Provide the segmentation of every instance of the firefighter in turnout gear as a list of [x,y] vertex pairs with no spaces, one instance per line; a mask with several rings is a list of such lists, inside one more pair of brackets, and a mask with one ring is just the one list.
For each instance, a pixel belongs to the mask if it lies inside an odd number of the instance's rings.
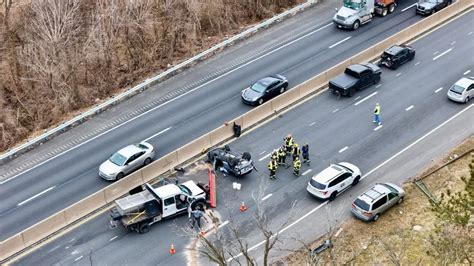
[[284,146],[285,144],[287,154],[291,154],[294,142],[294,140],[291,134],[290,134],[284,139],[285,141]]
[[292,150],[292,154],[293,160],[294,162],[297,157],[299,160],[300,153],[300,149],[297,143],[294,143]]
[[298,177],[300,174],[301,162],[299,158],[300,157],[296,157],[296,158],[293,162],[293,166],[294,170],[293,174]]
[[269,165],[268,163],[268,168],[270,172],[270,179],[276,179],[277,162],[274,160],[270,160]]
[[285,147],[282,146],[278,151],[278,164],[284,166],[286,166],[286,152]]
[[278,150],[274,150],[271,155],[271,160],[278,161]]

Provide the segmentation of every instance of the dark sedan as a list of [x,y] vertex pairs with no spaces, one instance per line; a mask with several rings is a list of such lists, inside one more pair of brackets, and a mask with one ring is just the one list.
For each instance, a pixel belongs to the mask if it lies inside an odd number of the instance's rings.
[[251,105],[260,105],[266,101],[282,93],[287,89],[288,85],[288,81],[284,76],[276,74],[277,75],[272,75],[259,80],[251,86],[247,88],[242,91],[242,99],[244,103]]
[[384,52],[381,56],[381,58],[380,65],[384,65],[389,68],[394,70],[406,62],[409,61],[413,60],[415,55],[415,51],[412,47],[405,45],[393,45],[393,46],[386,50]]
[[419,0],[419,1],[416,6],[416,12],[417,14],[426,15],[434,14],[436,12],[442,9],[451,4],[452,0]]

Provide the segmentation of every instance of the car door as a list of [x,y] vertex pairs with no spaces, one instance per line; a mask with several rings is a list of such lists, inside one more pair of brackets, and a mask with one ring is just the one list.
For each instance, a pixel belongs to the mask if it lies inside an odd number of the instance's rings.
[[170,216],[176,213],[177,212],[176,205],[175,197],[173,196],[166,198],[163,201],[163,218]]
[[373,76],[370,70],[364,70],[361,74],[361,83],[362,85],[360,89],[362,89],[368,87],[373,81]]
[[384,196],[377,200],[372,206],[372,212],[375,216],[375,214],[379,214],[383,213],[384,209],[387,205],[387,195],[384,195]]
[[140,167],[140,166],[144,164],[145,158],[144,153],[145,155],[145,151],[141,151],[135,154],[134,167],[135,169]]
[[349,180],[351,176],[351,173],[343,173],[342,175],[338,177],[338,183],[339,189],[337,190],[341,191],[351,184],[350,180]]
[[395,192],[390,192],[388,195],[388,204],[387,202],[386,207],[384,211],[389,208],[396,204],[397,203],[399,198],[399,194]]
[[267,99],[270,98],[274,97],[277,93],[278,92],[277,87],[277,82],[272,82],[274,83],[271,83],[268,87],[267,91],[269,91]]
[[467,94],[471,100],[472,99],[474,98],[474,84],[472,84],[468,87],[467,92]]
[[123,172],[126,174],[130,173],[134,168],[132,167],[134,167],[135,155],[131,155],[133,156],[130,156],[128,160],[126,162],[124,166],[124,168]]

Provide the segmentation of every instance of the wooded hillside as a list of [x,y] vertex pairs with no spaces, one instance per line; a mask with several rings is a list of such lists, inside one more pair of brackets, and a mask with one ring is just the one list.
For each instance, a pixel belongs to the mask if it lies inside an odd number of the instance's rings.
[[183,60],[213,45],[224,36],[241,31],[241,27],[262,20],[304,0],[33,0],[0,0],[0,150],[5,150],[33,133],[51,126],[70,117],[74,111],[93,105],[98,99],[102,99],[157,73],[167,66]]

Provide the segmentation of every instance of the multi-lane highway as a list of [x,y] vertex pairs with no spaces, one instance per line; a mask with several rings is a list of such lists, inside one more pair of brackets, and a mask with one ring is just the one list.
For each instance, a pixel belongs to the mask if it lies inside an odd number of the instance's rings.
[[204,62],[119,105],[7,164],[1,166],[0,195],[0,239],[4,239],[64,208],[109,184],[97,176],[98,165],[111,154],[123,146],[146,139],[155,146],[159,157],[177,148],[228,120],[251,109],[240,102],[240,91],[256,80],[268,74],[279,73],[288,77],[291,87],[301,82],[421,19],[415,15],[412,5],[414,1],[402,1],[396,12],[384,18],[378,18],[355,32],[338,30],[330,21],[335,8],[340,2],[323,3],[239,44]]
[[[326,91],[241,137],[230,144],[234,148],[251,153],[259,171],[239,180],[232,177],[218,177],[218,206],[215,210],[225,222],[231,215],[255,255],[261,254],[262,237],[252,218],[252,212],[255,208],[250,199],[262,182],[266,182],[264,207],[273,232],[281,231],[285,250],[295,248],[298,244],[293,238],[308,242],[327,231],[328,225],[334,226],[350,217],[350,200],[375,182],[388,181],[400,184],[426,167],[434,160],[474,133],[474,103],[460,104],[449,101],[446,96],[447,89],[459,78],[473,72],[472,48],[474,44],[474,30],[463,25],[471,25],[474,20],[474,12],[470,11],[411,44],[416,50],[416,58],[395,71],[383,69],[381,84],[367,89],[350,98],[338,98]],[[183,265],[199,259],[201,263],[209,263],[203,258],[194,258],[185,250],[193,240],[176,233],[176,226],[184,226],[188,222],[184,216],[155,225],[149,233],[141,235],[118,228],[113,230],[109,229],[107,214],[103,214],[62,237],[43,246],[19,261],[20,264],[138,264]],[[351,188],[329,204],[314,199],[306,193],[306,184],[312,175],[325,168],[331,162],[348,161],[360,167],[364,178],[356,187]],[[268,181],[266,169],[268,153],[282,144],[282,140],[289,132],[301,144],[307,141],[311,148],[312,166],[302,166],[302,176],[295,178],[289,169],[278,169],[278,181]],[[382,127],[372,124],[372,111],[376,101],[382,105]],[[248,202],[249,210],[243,214],[238,211],[240,201]],[[172,241],[179,253],[170,256],[168,249]],[[232,190],[232,181],[242,183],[242,191]],[[288,209],[294,202],[296,206],[291,213]],[[281,251],[272,255],[276,257],[285,253]],[[225,225],[221,230],[228,230]]]

